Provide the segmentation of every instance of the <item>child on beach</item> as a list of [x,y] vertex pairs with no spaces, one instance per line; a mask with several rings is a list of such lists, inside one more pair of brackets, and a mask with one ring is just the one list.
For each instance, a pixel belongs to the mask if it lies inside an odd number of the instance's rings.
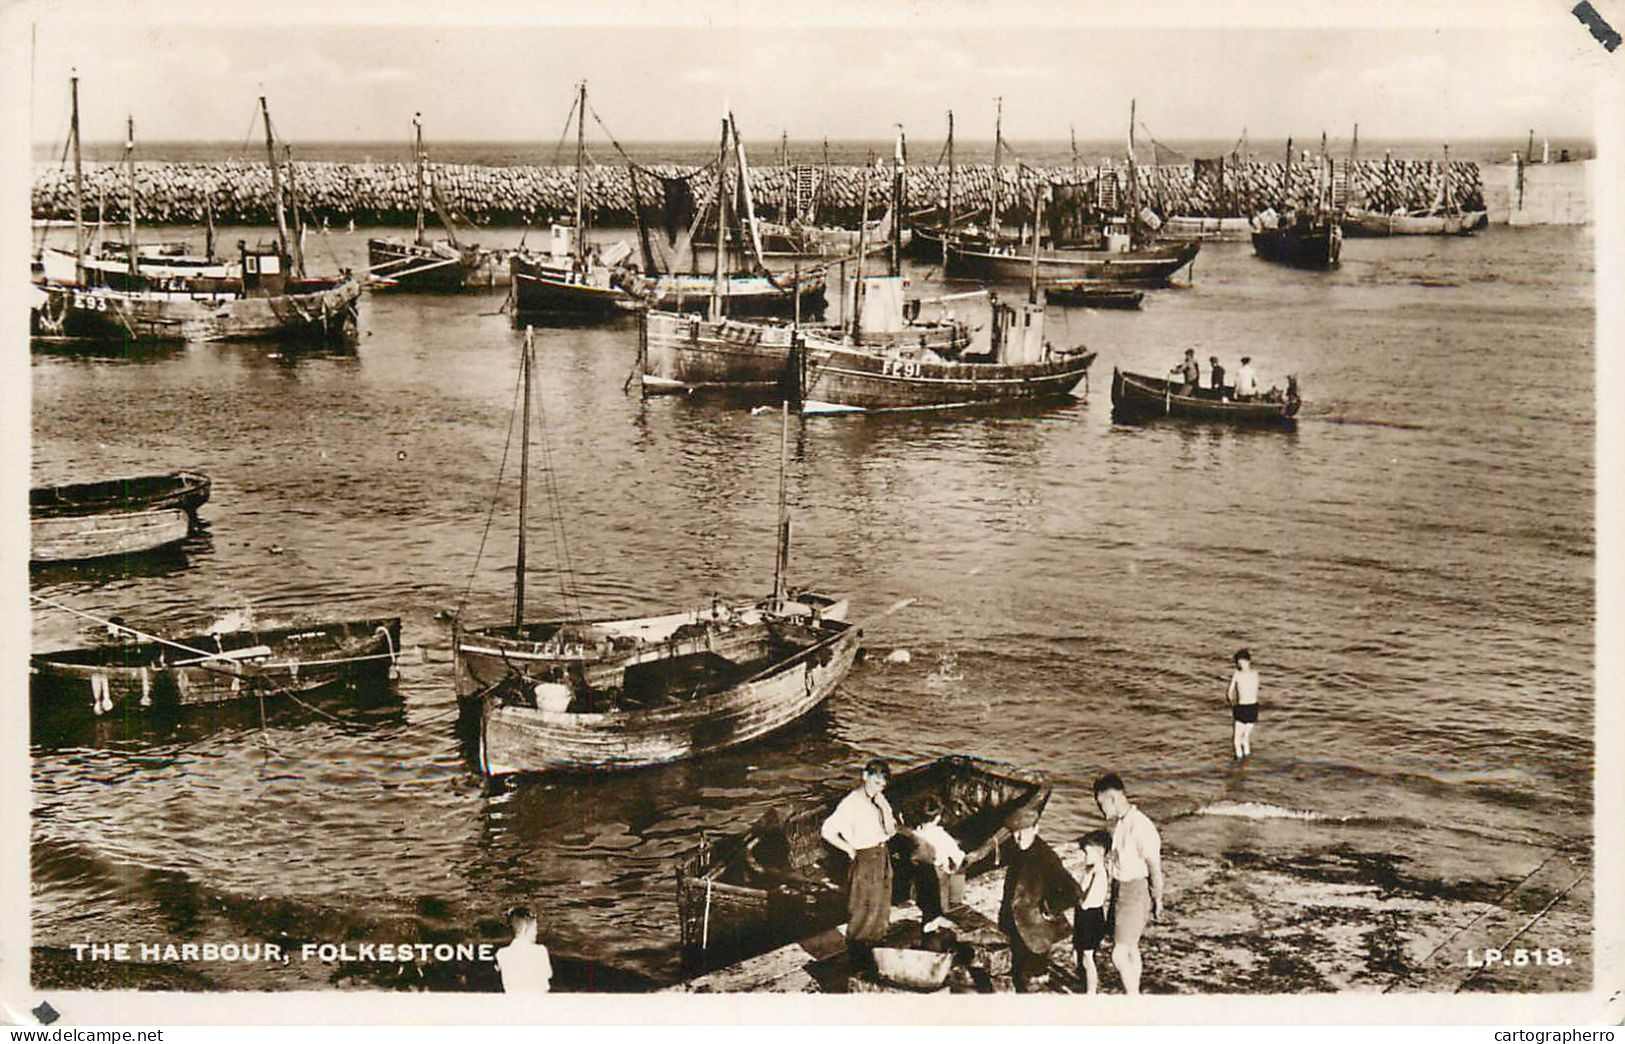
[[508,911],[508,920],[514,936],[512,942],[498,950],[495,956],[504,992],[550,992],[552,970],[547,947],[538,940],[538,920],[527,906],[517,906]]
[[1227,691],[1227,701],[1231,708],[1233,720],[1233,743],[1235,760],[1240,760],[1251,755],[1250,739],[1258,717],[1259,675],[1252,666],[1250,650],[1243,648],[1234,654],[1235,669]]
[[916,845],[914,857],[918,900],[923,920],[922,931],[929,932],[946,923],[942,915],[962,903],[964,887],[963,865],[967,857],[963,849],[941,824],[943,809],[941,802],[934,797],[927,797],[913,813],[909,831]]
[[1078,845],[1084,856],[1084,872],[1079,882],[1081,898],[1074,912],[1074,949],[1080,976],[1084,979],[1087,994],[1097,994],[1099,982],[1095,956],[1106,930],[1106,905],[1110,892],[1110,883],[1104,857],[1111,847],[1111,835],[1103,830],[1093,830],[1079,838]]

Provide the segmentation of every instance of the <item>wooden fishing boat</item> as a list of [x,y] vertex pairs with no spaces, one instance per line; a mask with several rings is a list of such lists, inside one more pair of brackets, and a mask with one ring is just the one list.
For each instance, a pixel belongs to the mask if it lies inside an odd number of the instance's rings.
[[1404,235],[1469,235],[1487,225],[1487,212],[1483,210],[1447,212],[1437,212],[1430,210],[1414,210],[1385,213],[1356,208],[1352,208],[1344,215],[1343,230],[1345,237],[1382,237]]
[[36,563],[80,561],[143,553],[178,544],[190,535],[192,518],[185,509],[175,507],[130,511],[102,510],[81,514],[63,514],[30,518],[30,561]]
[[1214,241],[1237,242],[1248,242],[1253,229],[1250,219],[1245,217],[1215,217],[1184,215],[1171,215],[1163,219],[1157,230],[1158,237],[1164,240],[1210,242]]
[[202,634],[171,640],[120,628],[137,640],[99,646],[35,654],[30,658],[32,700],[55,713],[76,707],[93,716],[146,711],[155,707],[191,706],[310,692],[334,686],[386,683],[399,652],[400,618],[378,618],[315,623],[283,627]]
[[[767,812],[748,831],[713,841],[702,837],[698,851],[678,868],[677,899],[683,954],[690,961],[763,950],[793,938],[807,937],[846,920],[845,858],[822,839],[821,826],[850,787],[831,787],[821,796],[783,803]],[[902,770],[893,776],[886,790],[887,800],[903,822],[930,796],[943,804],[943,824],[967,853],[986,852],[965,867],[966,876],[979,875],[1007,863],[1005,818],[1020,807],[1043,811],[1052,789],[1044,773],[968,756],[948,756]],[[910,840],[901,834],[892,840],[894,903],[907,902],[912,878]]]
[[[987,345],[947,353],[906,344],[871,346],[852,334],[835,340],[818,331],[807,331],[797,379],[804,413],[935,409],[1062,398],[1084,380],[1096,354],[1083,348],[1055,349],[1045,337],[1045,306],[1038,301],[1038,246],[1035,239],[1029,265],[1029,299],[1018,307],[1006,305],[991,294]],[[1042,214],[1042,190],[1035,192],[1034,213]],[[854,317],[853,330],[862,330],[862,311]]]
[[1101,309],[1139,309],[1144,297],[1144,291],[1119,287],[1094,285],[1086,282],[1048,284],[1043,288],[1046,303]]
[[[410,240],[397,237],[376,237],[368,239],[369,273],[378,289],[404,291],[451,292],[492,285],[490,252],[459,241],[451,218],[432,189],[431,172],[423,142],[421,114],[415,114],[413,118],[416,203],[415,236]],[[431,242],[425,234],[425,217],[432,201],[434,209],[447,233],[447,238]]]
[[1262,259],[1295,267],[1328,268],[1338,265],[1343,237],[1341,222],[1329,216],[1315,216],[1305,213],[1300,219],[1270,227],[1256,226],[1251,238],[1256,254]]
[[[481,768],[489,777],[521,772],[625,770],[693,757],[748,741],[793,721],[827,698],[855,661],[859,631],[845,623],[846,601],[787,587],[790,524],[781,479],[779,540],[772,593],[766,598],[731,604],[716,600],[706,607],[652,616],[612,620],[556,619],[528,623],[524,618],[527,500],[534,335],[527,329],[521,363],[524,390],[519,537],[515,573],[514,613],[510,625],[467,628],[456,620],[453,635],[457,691],[465,711],[479,710]],[[788,454],[787,409],[780,454]]]
[[[94,264],[88,266],[83,221],[83,189],[79,158],[77,81],[75,77],[72,142],[75,164],[76,247],[75,279],[57,283],[49,275],[35,289],[29,327],[34,337],[123,342],[149,342],[274,338],[348,339],[355,335],[362,285],[346,274],[336,278],[306,278],[300,227],[290,239],[283,204],[282,180],[266,100],[261,98],[272,177],[278,235],[276,247],[239,245],[239,262],[228,276],[176,274],[144,276],[140,267],[142,251],[136,239],[133,119],[129,124],[125,155],[129,186],[127,255],[129,270],[124,289],[114,288]],[[299,213],[291,166],[289,173],[296,227]]]
[[161,475],[144,475],[82,483],[77,483],[31,488],[29,496],[29,511],[32,518],[54,517],[109,512],[125,512],[166,508],[178,508],[195,515],[199,507],[208,500],[211,490],[211,479],[199,473],[180,471]]
[[1232,387],[1219,389],[1199,388],[1187,396],[1176,393],[1177,384],[1165,379],[1129,373],[1114,369],[1112,389],[1113,414],[1116,419],[1129,420],[1168,417],[1245,425],[1292,424],[1301,406],[1296,377],[1289,377],[1287,390],[1283,393],[1276,390],[1242,401],[1236,401]]
[[[1039,250],[1039,279],[1060,282],[1082,281],[1120,286],[1157,287],[1168,285],[1176,274],[1194,260],[1200,248],[1197,242],[1137,247],[1103,247],[1095,250],[1064,248]],[[1027,280],[1031,261],[1015,243],[977,249],[950,240],[947,249],[946,275],[956,279],[972,279],[985,282],[1018,282]]]

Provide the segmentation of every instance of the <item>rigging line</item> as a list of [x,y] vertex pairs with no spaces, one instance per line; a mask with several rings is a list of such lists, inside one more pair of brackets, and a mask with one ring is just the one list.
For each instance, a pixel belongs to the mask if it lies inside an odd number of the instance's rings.
[[[625,151],[596,110],[594,106],[589,102],[587,107],[595,122],[605,134],[611,145],[628,165],[659,177],[664,177],[655,171],[638,163]],[[703,165],[694,168],[686,174],[674,176],[674,180],[687,180],[713,167],[717,161],[712,160]]]
[[514,423],[520,411],[519,401],[524,379],[522,369],[520,375],[516,378],[513,401],[510,408],[510,420],[498,473],[494,486],[487,518],[473,565],[464,591],[453,614],[453,618],[459,618],[466,604],[480,565],[499,501],[502,481],[513,440]]
[[580,618],[579,594],[569,548],[557,478],[552,455],[543,395],[536,395],[536,408],[540,431],[540,445],[543,457],[544,483],[549,502],[549,519],[551,535],[554,544],[561,598],[566,612],[576,619]]
[[572,103],[553,156],[553,165],[558,166],[565,140],[568,136],[571,122],[574,120],[579,102],[579,96],[572,96]]

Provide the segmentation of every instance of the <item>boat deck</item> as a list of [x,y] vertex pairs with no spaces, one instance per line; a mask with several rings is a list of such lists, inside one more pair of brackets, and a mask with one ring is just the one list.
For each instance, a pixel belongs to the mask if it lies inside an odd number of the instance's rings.
[[[1588,855],[1515,845],[1510,879],[1487,890],[1444,890],[1394,877],[1392,868],[1328,860],[1322,874],[1241,855],[1231,859],[1166,852],[1167,908],[1163,922],[1151,924],[1142,943],[1146,971],[1142,988],[1147,993],[1580,991],[1592,988],[1592,876]],[[837,928],[678,983],[669,992],[779,992],[783,993],[912,992],[851,973],[841,930]],[[994,942],[1003,870],[968,881],[964,907],[953,916],[962,942]],[[952,974],[943,992],[1009,992],[1007,961],[990,945],[988,968]],[[1069,938],[1054,949],[1048,993],[1082,993]],[[910,946],[919,940],[920,914],[912,904],[894,908],[888,943]],[[1559,946],[1568,964],[1510,964],[1518,947],[1544,952]],[[1103,992],[1122,992],[1111,961],[1109,941],[1096,958]],[[1078,875],[1082,857],[1073,844],[1052,841],[1068,870]],[[1500,949],[1509,963],[1480,967],[1486,949]]]

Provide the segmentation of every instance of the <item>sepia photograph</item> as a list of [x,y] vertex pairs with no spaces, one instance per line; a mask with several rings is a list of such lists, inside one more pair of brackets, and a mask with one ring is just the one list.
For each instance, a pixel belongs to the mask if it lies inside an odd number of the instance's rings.
[[797,1019],[983,1020],[1166,1021],[1172,996],[1278,1002],[1197,1021],[1468,1019],[1584,1025],[1621,1021],[1619,710],[1608,707],[1606,510],[1609,314],[1618,320],[1620,3],[1277,5],[832,2],[817,8],[729,5],[211,5],[37,3],[3,11],[6,248],[31,262],[7,303],[8,677],[0,1005],[21,1023],[399,1021],[651,1020],[724,1010],[694,996],[778,997]]

